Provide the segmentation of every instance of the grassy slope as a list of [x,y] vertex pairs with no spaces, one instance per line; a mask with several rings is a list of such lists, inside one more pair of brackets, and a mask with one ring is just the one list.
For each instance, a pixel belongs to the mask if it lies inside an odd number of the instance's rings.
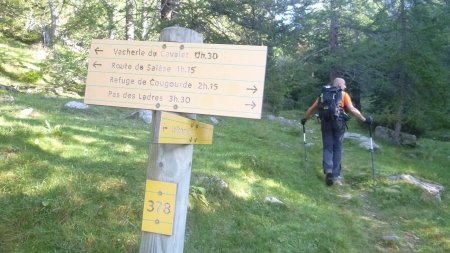
[[[303,147],[299,129],[283,126],[274,121],[222,118],[222,122],[214,128],[214,145],[195,146],[192,184],[206,189],[207,206],[196,203],[189,211],[184,252],[450,252],[450,215],[448,194],[444,193],[440,202],[412,186],[401,182],[387,181],[386,176],[407,173],[450,187],[448,167],[450,143],[422,139],[417,149],[400,149],[382,143],[382,150],[375,155],[376,167],[380,179],[375,183],[371,177],[370,153],[361,150],[354,141],[345,141],[344,173],[347,183],[342,187],[325,187],[320,170],[321,141],[317,123],[308,123],[308,140],[314,144],[308,150],[309,161],[306,165],[303,160]],[[0,96],[7,94],[16,97],[16,103],[0,105],[0,252],[137,252],[139,243],[146,161],[150,137],[149,127],[140,121],[123,119],[128,110],[94,106],[87,113],[61,109],[66,99],[47,99],[38,95],[30,95],[0,91]],[[218,176],[230,185],[226,190],[200,183],[196,179],[201,175]],[[274,206],[264,203],[264,197],[271,195],[285,202],[287,206]],[[401,238],[395,242],[385,242],[381,237],[393,233]],[[27,117],[20,116],[19,111],[29,107],[35,108],[33,114]],[[353,122],[350,131],[366,131]],[[207,117],[199,116],[200,120],[207,122]]]

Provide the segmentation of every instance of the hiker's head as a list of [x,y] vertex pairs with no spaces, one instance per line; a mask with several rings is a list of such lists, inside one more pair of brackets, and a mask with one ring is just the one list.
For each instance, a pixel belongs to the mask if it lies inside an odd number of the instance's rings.
[[344,79],[340,78],[335,78],[333,82],[333,85],[336,87],[338,87],[342,89],[343,90],[347,89],[346,88],[346,83]]

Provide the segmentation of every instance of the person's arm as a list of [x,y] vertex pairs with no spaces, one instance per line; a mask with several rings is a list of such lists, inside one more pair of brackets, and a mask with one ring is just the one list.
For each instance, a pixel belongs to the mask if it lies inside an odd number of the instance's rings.
[[309,107],[305,113],[304,118],[304,119],[308,120],[316,109],[318,108],[320,104],[319,103],[320,98],[318,97],[313,104]]
[[351,104],[353,103],[350,103],[346,105],[346,111],[350,113],[356,117],[356,118],[362,122],[366,122],[366,118],[362,115],[360,111]]
[[346,92],[342,92],[343,100],[342,99],[343,105],[343,109],[348,112],[355,116],[356,118],[362,122],[366,122],[366,119],[357,108],[354,107],[349,94]]

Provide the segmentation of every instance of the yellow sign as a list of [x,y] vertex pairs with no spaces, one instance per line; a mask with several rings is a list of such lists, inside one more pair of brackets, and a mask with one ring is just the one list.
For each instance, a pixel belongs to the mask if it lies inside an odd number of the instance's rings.
[[251,118],[261,118],[266,63],[267,47],[259,46],[205,44],[165,42],[103,40],[93,40],[91,45],[85,97],[85,103],[92,104],[180,112]]
[[176,191],[177,185],[173,183],[161,182],[162,181],[147,180],[146,183],[145,200],[143,212],[142,231],[157,233],[159,234],[172,235],[173,231],[173,224],[175,208]]
[[161,120],[157,124],[158,128],[155,134],[155,143],[180,144],[212,144],[213,134],[213,127],[212,125],[193,120],[171,113],[161,112]]

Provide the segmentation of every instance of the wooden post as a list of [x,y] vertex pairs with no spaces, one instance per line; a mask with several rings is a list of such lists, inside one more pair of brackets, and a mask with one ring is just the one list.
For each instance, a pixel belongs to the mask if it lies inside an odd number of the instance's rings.
[[[142,232],[140,248],[140,253],[183,253],[189,191],[192,163],[193,145],[165,144],[153,144],[153,136],[157,127],[159,120],[161,120],[161,112],[153,111],[153,127],[147,171],[147,179],[173,183],[177,183],[177,189],[175,205],[175,210],[173,226],[173,234],[170,236],[159,234],[146,232]],[[190,29],[178,27],[169,27],[162,30],[160,37],[160,41],[175,42],[203,43],[203,39],[200,34]],[[184,116],[195,120],[195,114],[184,114]]]

